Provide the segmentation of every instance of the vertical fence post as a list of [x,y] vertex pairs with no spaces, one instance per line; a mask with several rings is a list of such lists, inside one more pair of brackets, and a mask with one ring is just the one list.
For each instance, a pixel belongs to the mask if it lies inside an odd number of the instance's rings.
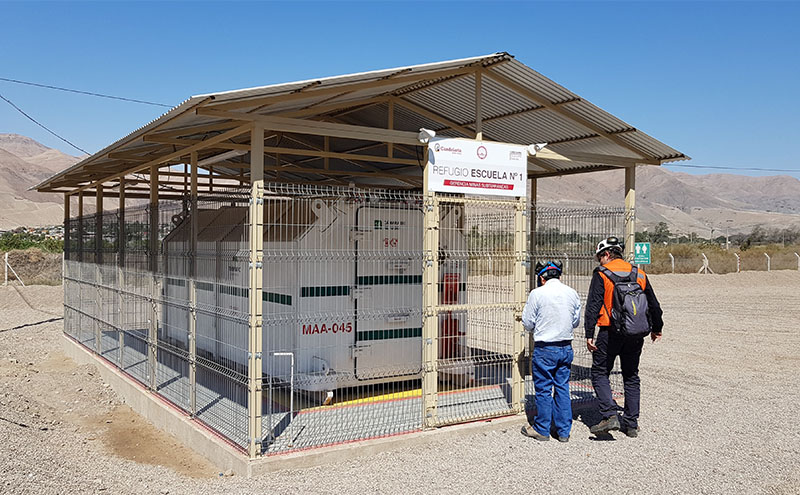
[[524,196],[517,199],[515,217],[515,254],[516,258],[514,280],[514,293],[515,315],[512,333],[513,337],[512,386],[512,411],[519,412],[524,411],[524,382],[523,367],[526,333],[522,321],[522,314],[526,300],[526,287],[527,283],[525,269],[529,263],[526,251],[527,231],[526,233],[527,200]]
[[675,262],[674,257],[672,253],[668,253],[671,261],[671,271],[674,275],[675,271]]
[[[64,247],[63,251],[65,259],[69,259],[69,255],[71,250],[70,243],[71,239],[70,232],[71,227],[70,224],[70,215],[71,199],[69,194],[64,194],[64,233]],[[62,274],[62,284],[63,282],[63,272]]]
[[738,253],[734,253],[736,260],[737,265],[736,268],[736,273],[740,273],[740,267],[741,263],[740,256]]
[[158,247],[159,223],[159,204],[158,200],[159,176],[158,166],[153,164],[150,168],[149,181],[149,202],[150,212],[149,225],[149,270],[151,274],[150,281],[151,285],[150,298],[151,305],[150,322],[148,332],[148,355],[149,385],[152,391],[158,390],[156,380],[158,324],[158,306],[160,298],[157,274],[158,270]]
[[796,252],[794,253],[797,258],[798,262],[798,271],[800,271],[800,254],[799,254]]
[[198,175],[197,171],[198,153],[193,151],[190,155],[191,178],[190,183],[190,234],[189,257],[189,333],[188,337],[190,397],[190,415],[195,416],[197,412],[196,402],[197,392],[196,366],[197,324],[197,267],[198,211]]
[[95,321],[95,350],[98,355],[102,355],[102,340],[104,303],[103,298],[103,280],[101,267],[103,260],[102,244],[103,240],[103,185],[99,183],[96,187],[95,237],[94,241],[95,245],[94,267],[95,277],[95,302],[96,306]]
[[[262,366],[263,334],[263,240],[264,190],[264,126],[256,122],[251,131],[251,160],[250,171],[251,187],[249,217],[249,248],[250,253],[249,272],[249,289],[248,293],[250,318],[248,345],[248,358],[249,397],[248,403],[249,425],[249,454],[251,458],[262,454],[262,385],[263,371]],[[295,412],[289,411],[290,418]]]
[[764,255],[766,257],[767,261],[767,270],[768,272],[771,271],[771,259],[769,255],[765,252]]
[[[536,287],[535,261],[534,257],[537,250],[537,179],[532,177],[529,181],[530,196],[529,223],[528,272],[528,282],[527,293]],[[526,357],[524,365],[524,375],[532,374],[531,367],[531,359],[534,345],[532,332],[527,332],[525,341],[526,351]]]
[[83,199],[84,195],[83,192],[78,192],[78,214],[77,218],[78,224],[78,240],[77,238],[78,259],[79,263],[84,261],[84,232],[83,203],[84,203]]
[[125,323],[125,299],[124,295],[125,285],[125,262],[126,240],[127,237],[125,225],[125,182],[124,177],[121,177],[119,183],[118,233],[117,252],[118,250],[117,279],[118,317],[118,353],[119,367],[124,370]]
[[422,400],[423,427],[430,428],[437,425],[438,371],[437,367],[438,353],[438,287],[439,271],[438,267],[439,235],[438,227],[440,218],[439,201],[435,193],[429,190],[428,179],[427,146],[423,150],[426,162],[424,171],[423,186],[424,215],[423,250],[423,320],[422,341],[423,348],[422,359]]
[[632,263],[634,255],[635,233],[635,182],[636,166],[625,168],[625,259]]

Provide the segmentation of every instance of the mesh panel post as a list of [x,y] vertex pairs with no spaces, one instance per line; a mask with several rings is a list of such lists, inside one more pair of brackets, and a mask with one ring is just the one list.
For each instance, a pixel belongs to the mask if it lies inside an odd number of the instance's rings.
[[193,417],[197,412],[197,306],[197,250],[198,228],[198,194],[197,189],[198,181],[197,168],[198,156],[197,152],[191,152],[190,157],[191,173],[190,196],[191,200],[190,213],[190,219],[189,272],[189,339],[188,343],[189,359],[190,412]]
[[439,351],[438,312],[437,312],[439,288],[439,262],[438,258],[439,244],[439,228],[440,212],[439,201],[434,192],[428,191],[427,174],[426,169],[424,188],[423,279],[423,291],[422,372],[423,426],[429,428],[438,425],[437,413],[438,375],[437,366]]
[[150,191],[149,198],[150,215],[149,222],[149,258],[148,262],[150,275],[150,296],[151,308],[148,331],[148,357],[149,385],[152,390],[157,390],[157,379],[156,375],[157,355],[158,311],[157,299],[158,285],[157,277],[158,267],[158,232],[159,228],[158,195],[159,179],[157,165],[152,165],[150,169],[149,180]]
[[262,422],[262,345],[263,305],[262,301],[263,289],[263,265],[264,231],[263,226],[264,204],[264,127],[256,123],[251,130],[251,185],[249,215],[249,249],[250,253],[249,272],[249,289],[248,293],[249,303],[248,375],[249,387],[248,407],[249,421],[249,454],[252,458],[261,454]]
[[102,354],[102,348],[101,344],[102,338],[102,325],[99,320],[100,317],[103,313],[103,306],[102,289],[103,283],[102,278],[101,267],[103,256],[103,252],[102,248],[103,244],[103,188],[102,184],[98,184],[96,188],[95,238],[94,241],[95,258],[94,269],[96,289],[95,295],[96,309],[95,315],[98,317],[94,322],[95,332],[95,350],[98,354]]
[[71,240],[71,229],[70,214],[71,198],[69,194],[64,194],[64,258],[69,261],[70,258],[71,248],[70,244]]
[[125,316],[124,312],[125,304],[124,292],[125,284],[125,255],[126,241],[125,216],[125,182],[123,176],[119,181],[119,197],[118,220],[118,237],[117,248],[118,252],[117,281],[118,312],[119,316],[118,333],[118,358],[120,367],[123,367],[125,340]]
[[633,263],[633,258],[635,239],[635,166],[625,168],[625,259]]
[[83,206],[83,192],[78,192],[78,214],[77,218],[78,226],[78,260],[82,262],[84,257],[83,249],[84,239],[84,229]]
[[526,290],[527,282],[525,270],[528,259],[526,248],[527,234],[526,230],[527,198],[521,197],[517,199],[515,214],[515,237],[514,292],[515,314],[512,336],[512,350],[513,354],[512,367],[512,410],[519,412],[524,411],[524,363],[525,337],[526,333],[522,321],[522,313],[526,300]]

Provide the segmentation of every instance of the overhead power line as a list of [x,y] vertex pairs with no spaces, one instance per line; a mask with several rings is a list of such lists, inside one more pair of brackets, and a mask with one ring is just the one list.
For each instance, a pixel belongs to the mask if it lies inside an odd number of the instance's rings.
[[5,101],[20,113],[33,122],[51,134],[56,137],[78,150],[85,154],[89,155],[90,153],[74,144],[65,138],[59,135],[42,124],[29,115],[11,101],[6,98],[0,93],[0,99]]
[[800,169],[779,169],[767,168],[745,167],[716,166],[706,165],[675,164],[669,163],[662,166],[689,168],[712,169],[740,171],[754,171],[777,172],[800,173]]
[[116,96],[97,93],[60,87],[12,79],[0,77],[0,81],[3,81],[32,86],[56,90],[105,98],[156,106],[171,108],[172,106],[170,105],[142,100]]

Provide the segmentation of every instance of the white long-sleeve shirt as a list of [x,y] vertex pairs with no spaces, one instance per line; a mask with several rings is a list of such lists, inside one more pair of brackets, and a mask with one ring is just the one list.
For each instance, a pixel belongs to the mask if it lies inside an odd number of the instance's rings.
[[551,278],[543,285],[531,291],[523,311],[522,319],[524,327],[528,330],[534,332],[534,342],[559,342],[573,339],[573,329],[579,326],[581,306],[580,298],[575,290],[564,284],[559,279]]

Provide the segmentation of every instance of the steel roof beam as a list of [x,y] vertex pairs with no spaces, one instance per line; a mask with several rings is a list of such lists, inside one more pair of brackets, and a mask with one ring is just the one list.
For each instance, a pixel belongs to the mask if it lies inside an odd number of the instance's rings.
[[211,108],[201,109],[197,110],[199,115],[204,115],[263,124],[265,128],[273,131],[288,132],[321,136],[382,142],[390,142],[420,146],[417,133],[405,131],[392,130],[363,126],[278,117],[247,114],[216,110]]
[[73,195],[96,185],[147,169],[154,165],[159,166],[171,160],[199,150],[240,135],[250,130],[252,124],[248,123],[224,133],[211,138],[198,144],[164,155],[149,162],[137,165],[119,173],[115,173],[89,184],[80,187],[71,192]]

